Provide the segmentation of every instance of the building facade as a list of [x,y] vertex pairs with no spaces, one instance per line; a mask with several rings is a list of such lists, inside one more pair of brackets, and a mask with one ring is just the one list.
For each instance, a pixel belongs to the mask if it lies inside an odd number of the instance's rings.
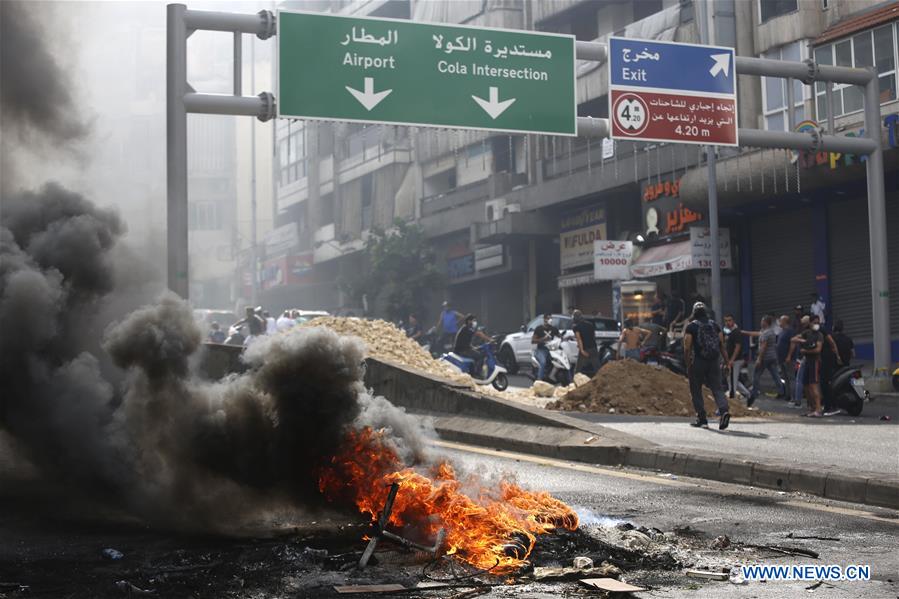
[[[686,299],[710,296],[708,271],[691,258],[691,231],[706,225],[707,157],[695,146],[418,128],[292,121],[277,124],[275,135],[275,236],[285,240],[268,260],[279,261],[277,282],[265,293],[277,305],[361,312],[374,309],[348,297],[341,284],[364,270],[363,244],[372,227],[388,228],[396,217],[417,222],[426,230],[447,283],[422,310],[430,319],[443,299],[451,299],[460,311],[473,311],[493,330],[513,330],[539,312],[578,309],[620,316],[622,301],[640,318],[656,292],[677,292]],[[723,309],[752,327],[762,314],[809,304],[813,293],[825,300],[831,318],[842,318],[864,357],[871,333],[864,165],[858,157],[743,148],[719,151],[718,189],[728,262],[723,275]],[[877,67],[880,76],[889,219],[897,219],[896,89],[899,3],[780,0],[710,1],[711,40],[735,48],[738,55],[797,60],[812,57],[824,64]],[[699,42],[698,7],[692,0],[562,1],[489,0],[482,2],[371,1],[367,2],[318,2],[313,9],[332,12],[573,34],[581,41],[605,41],[610,35],[684,42]],[[825,88],[741,75],[738,79],[740,127],[795,130],[827,122]],[[595,279],[593,265],[593,240],[633,241],[635,286]],[[604,64],[577,61],[577,99],[579,116],[608,117],[608,80]],[[850,85],[833,89],[835,130],[858,135],[861,121],[860,90]],[[893,332],[899,333],[898,302],[893,302]],[[893,298],[898,293],[895,267],[890,279]],[[310,11],[310,3],[281,5]]]

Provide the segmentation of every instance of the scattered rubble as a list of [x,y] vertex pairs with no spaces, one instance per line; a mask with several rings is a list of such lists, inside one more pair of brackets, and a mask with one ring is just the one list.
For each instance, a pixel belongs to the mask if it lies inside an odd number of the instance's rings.
[[[644,364],[631,360],[618,360],[605,365],[588,384],[572,389],[556,401],[547,404],[546,408],[567,411],[586,411],[619,414],[642,415],[691,416],[694,413],[687,379],[664,368]],[[730,411],[733,416],[759,415],[759,412],[749,411],[741,402],[730,400]],[[716,408],[709,392],[704,389],[706,409],[709,414],[714,414]]]

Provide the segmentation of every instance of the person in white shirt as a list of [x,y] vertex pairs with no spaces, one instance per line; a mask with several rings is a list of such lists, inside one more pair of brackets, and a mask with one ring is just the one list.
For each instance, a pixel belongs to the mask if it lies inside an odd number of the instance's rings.
[[296,323],[296,321],[290,317],[290,310],[285,310],[280,317],[276,320],[276,327],[278,332],[282,332],[287,330],[293,327]]
[[277,327],[275,319],[272,317],[268,311],[263,311],[262,315],[266,323],[266,334],[273,334],[277,333]]
[[813,293],[812,296],[813,302],[810,308],[811,313],[819,317],[821,326],[823,327],[825,323],[825,314],[826,304],[821,296]]

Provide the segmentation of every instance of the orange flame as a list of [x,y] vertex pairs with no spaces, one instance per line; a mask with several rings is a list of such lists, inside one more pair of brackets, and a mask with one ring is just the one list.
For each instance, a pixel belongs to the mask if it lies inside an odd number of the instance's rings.
[[395,451],[385,440],[383,433],[366,428],[348,433],[345,451],[334,457],[320,473],[319,489],[331,501],[351,502],[361,511],[375,519],[383,508],[391,483],[400,483],[389,521],[392,528],[401,529],[404,536],[416,536],[430,543],[441,527],[446,530],[445,552],[480,568],[500,572],[507,572],[520,568],[533,549],[537,535],[553,531],[557,526],[574,531],[578,525],[577,516],[570,507],[545,492],[531,492],[505,480],[490,489],[476,476],[459,481],[452,466],[445,461],[431,468],[429,477],[404,465]]

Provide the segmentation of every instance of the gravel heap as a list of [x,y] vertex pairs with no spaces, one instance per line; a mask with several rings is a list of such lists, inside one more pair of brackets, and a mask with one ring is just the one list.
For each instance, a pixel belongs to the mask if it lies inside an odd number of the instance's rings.
[[[646,365],[632,360],[618,360],[605,365],[589,383],[569,391],[562,397],[545,405],[550,409],[573,411],[642,415],[692,416],[694,413],[687,379],[662,367]],[[730,411],[733,416],[758,415],[758,412],[751,412],[740,402],[729,399]],[[703,389],[707,414],[714,414],[716,407],[709,391]]]
[[502,392],[498,391],[491,385],[477,385],[469,375],[460,373],[445,362],[433,358],[425,349],[392,323],[383,320],[328,316],[315,318],[300,325],[304,327],[327,327],[342,335],[353,335],[363,340],[367,346],[369,355],[375,358],[395,363],[430,375],[447,379],[458,385],[498,398],[514,400],[540,406],[553,397],[559,397],[588,381],[587,377],[578,374],[574,383],[566,387],[553,387],[543,384],[550,389],[541,389],[541,384],[529,389],[508,389]]

